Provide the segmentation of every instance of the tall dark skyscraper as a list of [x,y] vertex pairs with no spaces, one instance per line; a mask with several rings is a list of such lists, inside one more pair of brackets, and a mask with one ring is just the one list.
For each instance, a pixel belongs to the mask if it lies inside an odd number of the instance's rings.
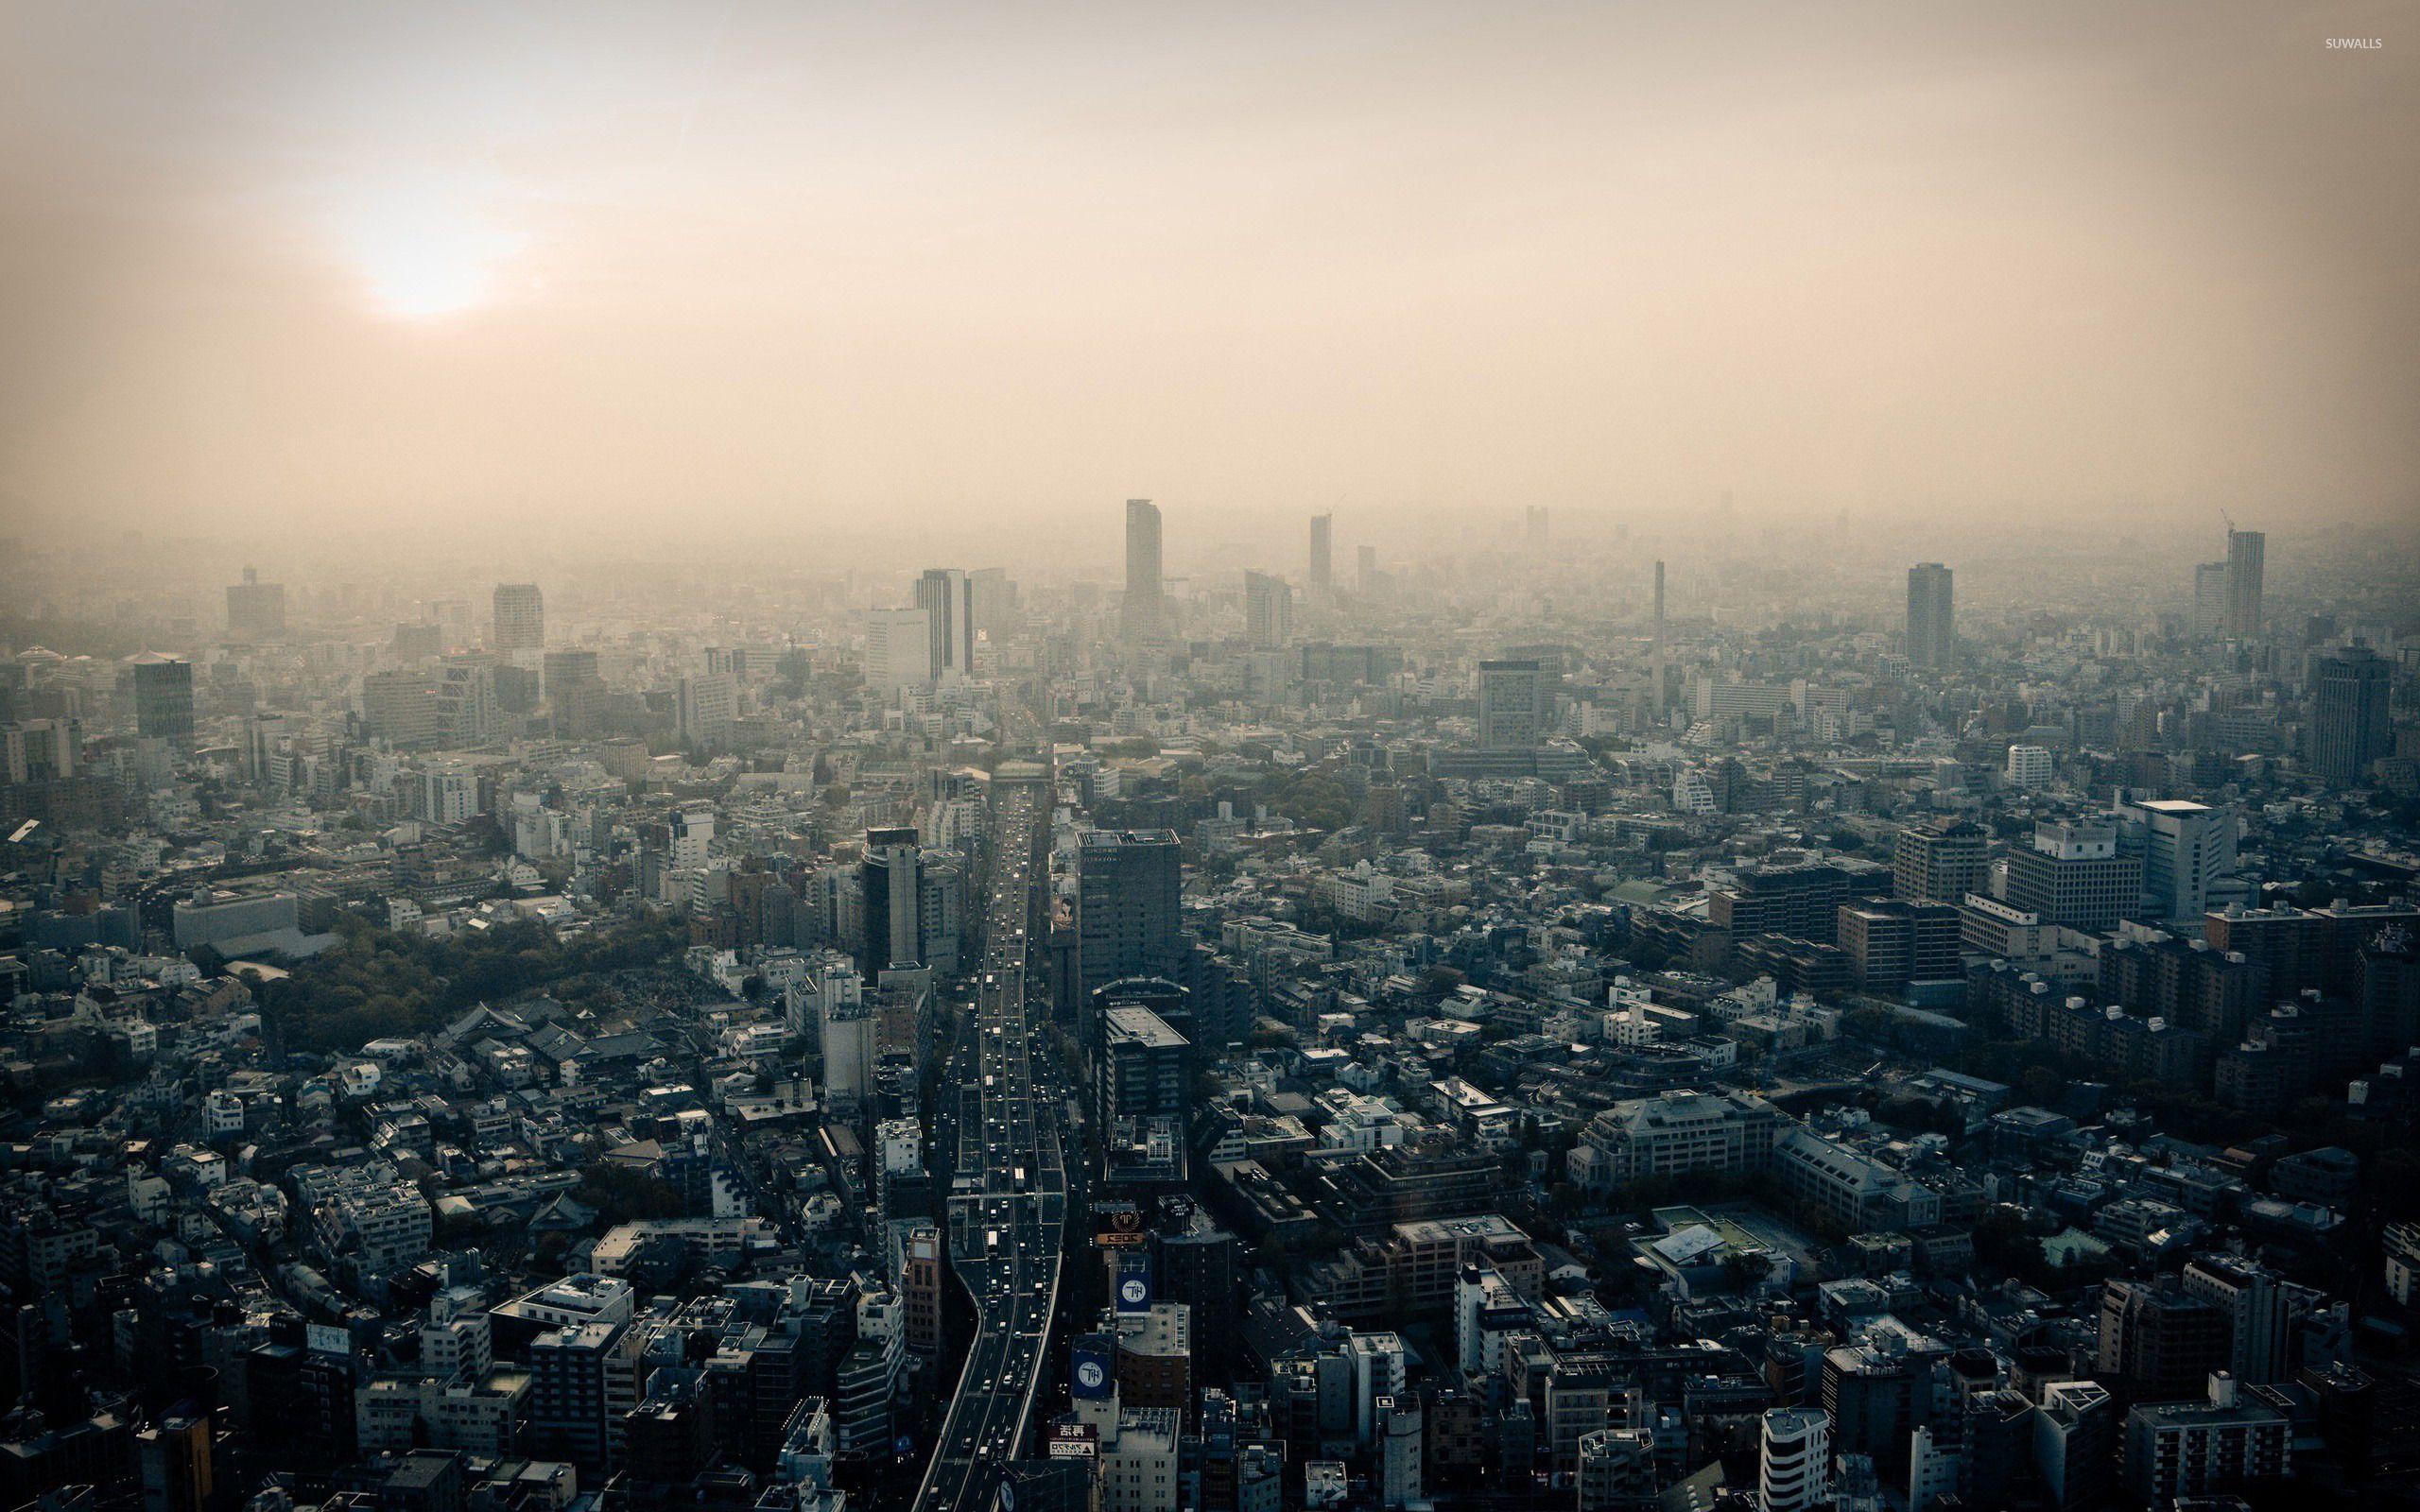
[[1332,585],[1333,562],[1333,514],[1320,514],[1310,520],[1308,582],[1313,594],[1324,594]]
[[934,675],[954,671],[964,677],[973,675],[975,633],[975,609],[972,580],[961,570],[935,568],[924,572],[915,589],[915,607],[926,612]]
[[1078,948],[1079,1003],[1088,1003],[1098,987],[1121,977],[1142,975],[1173,976],[1180,967],[1181,847],[1173,831],[1095,831],[1085,833],[1079,850]]
[[2309,730],[2309,760],[2314,774],[2331,786],[2354,786],[2362,783],[2372,763],[2392,752],[2394,740],[2390,718],[2391,663],[2364,644],[2356,644],[2318,659],[2314,671],[2314,706]]
[[885,969],[923,963],[918,833],[913,827],[889,827],[867,830],[860,869],[862,929],[856,947],[860,970],[875,977]]
[[1907,650],[1910,663],[1925,667],[1941,667],[1950,660],[1955,644],[1952,570],[1941,563],[1925,563],[1908,570]]
[[2248,639],[2258,635],[2262,622],[2262,599],[2265,553],[2265,533],[2256,531],[2238,531],[2231,528],[2228,533],[2226,632],[2233,637]]
[[1162,520],[1161,511],[1148,499],[1131,499],[1126,504],[1126,584],[1122,613],[1124,629],[1130,639],[1156,639],[1166,631],[1166,606],[1162,584],[1163,571]]
[[182,749],[190,749],[194,744],[195,713],[192,664],[185,661],[147,651],[130,659],[137,731],[142,737],[161,739]]

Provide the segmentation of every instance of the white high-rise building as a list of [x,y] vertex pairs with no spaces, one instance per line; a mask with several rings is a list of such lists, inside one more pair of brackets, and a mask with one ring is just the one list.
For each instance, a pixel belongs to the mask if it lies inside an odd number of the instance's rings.
[[1763,1415],[1759,1462],[1758,1501],[1765,1512],[1806,1512],[1824,1503],[1829,1479],[1829,1419],[1822,1409],[1805,1407],[1770,1409]]
[[874,610],[868,615],[864,669],[868,683],[892,694],[906,689],[931,684],[937,675],[932,654],[931,617],[925,609]]
[[2051,753],[2046,747],[2016,745],[2008,748],[2006,772],[2007,780],[2012,786],[2027,789],[2048,786],[2055,774],[2055,764]]
[[2238,823],[2233,812],[2182,799],[2120,799],[2115,816],[2124,829],[2124,849],[2140,851],[2142,862],[2141,888],[2144,906],[2150,918],[2168,922],[2197,922],[2209,908],[2212,888],[2236,868]]
[[678,733],[683,743],[708,747],[727,739],[737,717],[737,687],[735,676],[727,670],[683,676],[676,686]]

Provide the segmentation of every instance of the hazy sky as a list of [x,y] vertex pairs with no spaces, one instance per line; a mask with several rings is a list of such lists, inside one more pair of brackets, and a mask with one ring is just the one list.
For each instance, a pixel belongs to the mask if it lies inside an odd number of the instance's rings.
[[32,523],[134,520],[178,529],[384,518],[631,524],[1039,516],[1147,493],[1195,510],[1629,506],[1734,489],[1744,506],[2232,508],[2244,523],[2420,513],[2420,9],[2252,0],[1701,4],[493,5],[0,0],[0,510]]

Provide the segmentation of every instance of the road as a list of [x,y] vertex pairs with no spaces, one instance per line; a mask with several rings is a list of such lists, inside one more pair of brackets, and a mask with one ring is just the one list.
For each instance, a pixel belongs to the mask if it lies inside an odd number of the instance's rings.
[[1042,845],[1048,816],[1049,782],[994,781],[983,952],[971,1023],[957,1052],[952,1069],[963,1068],[946,1235],[954,1271],[972,1297],[977,1320],[973,1341],[916,1500],[918,1512],[992,1512],[1002,1468],[1020,1454],[1044,1369],[1058,1295],[1067,1211],[1067,1182],[1055,1111],[1063,1091],[1046,1040],[1046,1023],[1028,989],[1028,968],[1044,877]]

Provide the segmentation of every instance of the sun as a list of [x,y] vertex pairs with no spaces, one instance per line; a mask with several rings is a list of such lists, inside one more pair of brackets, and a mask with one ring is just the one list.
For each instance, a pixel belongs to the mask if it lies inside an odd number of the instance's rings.
[[475,196],[437,184],[382,189],[354,198],[341,217],[340,231],[346,252],[376,308],[392,318],[426,321],[455,315],[489,302],[496,294],[499,270],[523,248],[526,238],[499,225],[479,210]]

